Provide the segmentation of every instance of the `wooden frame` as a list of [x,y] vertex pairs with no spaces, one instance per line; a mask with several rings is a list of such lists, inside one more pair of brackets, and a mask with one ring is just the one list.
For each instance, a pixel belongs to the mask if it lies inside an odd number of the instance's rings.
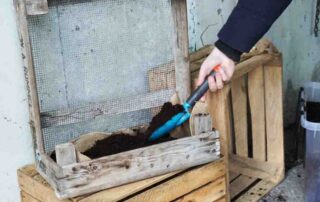
[[[27,24],[27,15],[36,15],[48,13],[47,0],[14,0],[17,16],[17,22],[22,51],[22,55],[28,90],[31,126],[35,141],[36,155],[36,169],[53,188],[60,199],[78,196],[121,185],[179,170],[214,161],[220,158],[220,146],[216,132],[205,133],[190,137],[183,138],[165,143],[108,156],[97,159],[78,162],[77,152],[72,144],[68,143],[56,146],[57,164],[48,156],[45,151],[42,133],[43,128],[60,125],[64,125],[79,122],[79,119],[68,119],[71,117],[79,114],[83,116],[82,122],[90,118],[95,118],[100,115],[113,114],[117,114],[117,107],[109,103],[100,103],[90,106],[73,109],[69,109],[40,113],[39,101],[37,91],[37,86],[30,41]],[[172,14],[174,25],[175,37],[174,42],[174,65],[175,71],[180,73],[175,76],[176,84],[175,88],[182,100],[185,100],[190,92],[190,73],[189,69],[187,13],[186,0],[172,0]],[[127,112],[139,109],[161,106],[166,101],[170,98],[174,91],[169,89],[152,92],[146,95],[145,99],[140,98],[146,102],[140,102],[134,96],[130,100],[136,100],[136,108],[132,109],[126,109]],[[155,100],[156,95],[160,93],[165,95],[163,100]],[[159,180],[173,175],[169,174],[156,178]],[[204,180],[206,184],[211,181],[205,175]],[[185,193],[191,192],[193,189],[190,185]],[[99,107],[99,113],[94,112],[97,104]],[[198,188],[204,184],[198,185],[194,189]],[[117,176],[116,180],[113,176]]]

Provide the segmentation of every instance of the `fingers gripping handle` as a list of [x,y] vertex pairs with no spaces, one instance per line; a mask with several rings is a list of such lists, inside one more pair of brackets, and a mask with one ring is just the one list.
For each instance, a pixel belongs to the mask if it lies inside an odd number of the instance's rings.
[[192,107],[194,106],[196,102],[200,100],[203,95],[207,92],[209,88],[208,77],[211,76],[215,76],[215,75],[219,70],[221,66],[220,64],[215,66],[210,74],[206,77],[204,82],[199,86],[197,88],[189,97],[186,102]]

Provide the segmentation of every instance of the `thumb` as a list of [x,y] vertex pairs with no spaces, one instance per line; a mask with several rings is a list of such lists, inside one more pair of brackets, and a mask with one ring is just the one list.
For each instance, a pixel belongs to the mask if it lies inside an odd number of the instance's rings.
[[200,86],[204,81],[207,74],[206,69],[203,63],[200,69],[198,78],[197,82],[197,86]]

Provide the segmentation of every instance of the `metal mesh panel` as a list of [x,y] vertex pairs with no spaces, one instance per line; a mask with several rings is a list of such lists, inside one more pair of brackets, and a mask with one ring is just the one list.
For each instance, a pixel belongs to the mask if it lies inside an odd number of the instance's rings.
[[[121,128],[125,128],[142,124],[149,122],[152,116],[152,103],[146,104],[146,109],[136,108],[137,99],[136,95],[143,96],[153,91],[174,87],[174,76],[165,77],[166,86],[155,86],[155,84],[163,82],[163,76],[156,76],[150,77],[150,70],[163,71],[173,70],[173,29],[170,0],[160,0],[156,1],[144,0],[90,0],[78,2],[70,1],[49,1],[49,14],[37,16],[28,16],[28,22],[29,32],[32,48],[34,65],[35,69],[41,114],[53,116],[57,110],[61,110],[76,109],[77,115],[71,114],[67,119],[59,119],[51,128],[49,123],[44,123],[43,132],[46,152],[53,150],[55,145],[65,142],[82,134],[94,131],[114,131]],[[102,109],[103,113],[118,109],[116,113],[99,114],[82,120],[78,112],[83,112],[80,108],[86,106],[94,106],[102,102],[114,103],[109,105],[110,109]],[[152,100],[162,100],[166,92],[153,95]],[[101,108],[86,107],[92,112]]]

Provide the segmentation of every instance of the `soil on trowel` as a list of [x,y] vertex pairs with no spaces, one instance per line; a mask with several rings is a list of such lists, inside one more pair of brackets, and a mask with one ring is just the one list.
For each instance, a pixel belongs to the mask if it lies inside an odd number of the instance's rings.
[[134,136],[122,133],[114,134],[109,137],[102,140],[97,141],[94,147],[91,148],[82,154],[87,156],[92,159],[123,152],[152,145],[172,140],[174,139],[169,134],[152,142],[148,141],[149,136],[156,130],[178,113],[184,110],[182,105],[172,105],[169,101],[162,106],[160,111],[152,120],[149,125],[149,126],[145,132],[135,131],[138,133]]
[[312,122],[316,122],[320,123],[320,103],[318,102],[307,102],[307,107],[306,105],[307,113],[307,120]]

